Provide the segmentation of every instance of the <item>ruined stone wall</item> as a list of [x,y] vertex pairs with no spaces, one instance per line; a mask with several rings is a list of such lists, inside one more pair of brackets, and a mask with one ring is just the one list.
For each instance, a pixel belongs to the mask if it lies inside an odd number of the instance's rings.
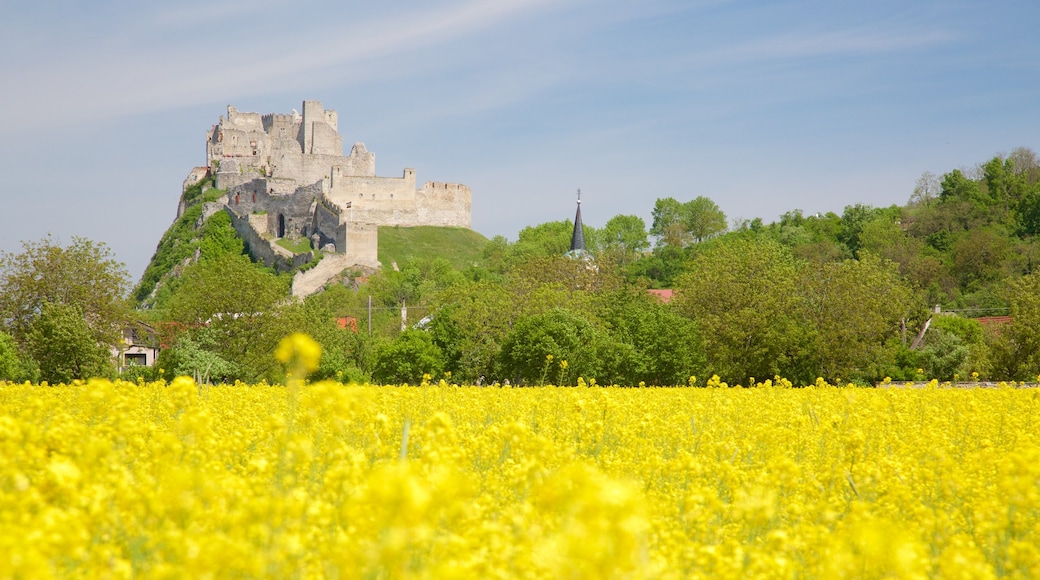
[[435,182],[428,182],[417,192],[415,203],[417,225],[453,226],[469,228],[471,224],[471,191],[469,187],[459,184]]
[[378,267],[378,226],[371,223],[345,222],[346,246],[344,252],[354,264],[372,267]]
[[329,243],[334,244],[337,252],[343,252],[347,245],[346,238],[346,226],[341,216],[341,209],[322,195],[315,208],[314,219],[314,228],[320,237],[320,248]]
[[239,215],[227,208],[226,209],[230,216],[232,225],[244,242],[247,250],[252,257],[266,266],[274,268],[280,272],[286,272],[310,262],[313,258],[313,252],[297,255],[293,255],[283,248],[277,247],[264,237],[252,224],[252,215]]
[[[217,187],[228,191],[227,208],[238,220],[244,240],[251,234],[258,259],[277,261],[284,248],[273,248],[260,234],[270,237],[309,238],[318,233],[320,245],[334,243],[337,251],[355,255],[359,264],[376,263],[378,225],[403,226],[429,225],[471,227],[471,190],[465,185],[429,181],[417,190],[414,169],[406,168],[400,178],[376,176],[375,156],[358,141],[344,157],[336,112],[325,110],[320,101],[303,101],[303,113],[273,114],[242,113],[229,105],[227,115],[209,132],[207,143],[208,169],[214,173]],[[188,179],[199,179],[199,170],[193,170]]]
[[316,184],[298,188],[289,194],[273,193],[267,179],[259,178],[229,189],[227,194],[228,198],[227,204],[230,211],[240,216],[246,216],[259,213],[266,215],[267,222],[266,231],[277,237],[306,238],[314,233],[312,216],[314,204],[321,195],[320,185]]

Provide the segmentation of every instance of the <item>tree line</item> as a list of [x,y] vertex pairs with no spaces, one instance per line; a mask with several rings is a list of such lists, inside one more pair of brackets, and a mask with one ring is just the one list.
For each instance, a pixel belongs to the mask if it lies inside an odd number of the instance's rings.
[[[617,215],[600,228],[584,226],[591,259],[565,258],[574,224],[567,219],[525,227],[512,242],[500,236],[489,240],[479,261],[459,269],[445,259],[410,261],[374,273],[348,272],[323,292],[298,301],[289,298],[289,278],[251,262],[223,214],[175,223],[160,243],[173,249],[162,270],[179,274],[165,279],[149,273],[131,294],[127,273],[104,245],[76,237],[65,247],[48,238],[0,256],[0,379],[62,381],[117,372],[105,346],[117,343],[119,326],[138,318],[155,328],[164,347],[155,367],[123,369],[123,375],[148,379],[186,374],[213,381],[280,381],[282,371],[271,355],[278,340],[292,331],[307,332],[322,344],[324,354],[316,378],[399,383],[446,377],[462,383],[572,384],[579,379],[628,385],[703,385],[712,374],[733,385],[780,376],[802,385],[823,379],[868,384],[884,380],[993,378],[1003,380],[1035,379],[1040,369],[1040,245],[1040,164],[1031,149],[1019,148],[973,167],[922,175],[905,206],[878,207],[856,203],[836,213],[808,215],[795,209],[768,224],[759,218],[732,223],[709,197],[656,199],[649,226],[637,215]],[[675,298],[668,304],[646,291],[651,288],[672,288]],[[1008,315],[1011,320],[992,327],[978,322],[984,315]]]

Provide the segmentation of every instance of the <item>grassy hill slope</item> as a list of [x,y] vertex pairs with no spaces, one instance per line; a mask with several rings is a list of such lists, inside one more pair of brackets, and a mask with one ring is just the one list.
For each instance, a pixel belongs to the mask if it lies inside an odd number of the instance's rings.
[[463,269],[480,261],[484,247],[488,241],[482,234],[466,228],[456,227],[422,226],[412,227],[380,226],[378,233],[379,238],[378,259],[384,267],[389,268],[392,262],[402,263],[410,258],[416,258],[422,260],[432,260],[439,257],[449,260],[456,269]]

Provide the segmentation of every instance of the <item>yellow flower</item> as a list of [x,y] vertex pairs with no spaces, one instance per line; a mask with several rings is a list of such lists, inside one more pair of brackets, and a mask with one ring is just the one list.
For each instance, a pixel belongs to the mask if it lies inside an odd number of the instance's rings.
[[306,334],[297,332],[283,338],[276,349],[275,358],[280,362],[289,366],[288,371],[291,379],[301,380],[318,369],[321,355],[321,348],[319,344]]

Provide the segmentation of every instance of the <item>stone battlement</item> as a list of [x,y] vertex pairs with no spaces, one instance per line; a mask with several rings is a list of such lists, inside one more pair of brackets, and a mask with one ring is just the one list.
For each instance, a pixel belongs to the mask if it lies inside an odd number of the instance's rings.
[[400,178],[376,176],[375,155],[361,142],[356,142],[345,156],[336,111],[325,109],[320,101],[311,100],[302,102],[302,112],[260,114],[240,111],[229,105],[226,113],[207,133],[206,145],[207,167],[194,169],[185,181],[185,187],[208,174],[214,176],[216,188],[227,190],[226,207],[241,228],[249,227],[252,244],[283,237],[311,239],[316,249],[353,255],[359,264],[376,264],[376,234],[378,226],[414,226],[427,225],[471,227],[471,188],[459,183],[427,182],[416,189],[415,169],[405,168]]

